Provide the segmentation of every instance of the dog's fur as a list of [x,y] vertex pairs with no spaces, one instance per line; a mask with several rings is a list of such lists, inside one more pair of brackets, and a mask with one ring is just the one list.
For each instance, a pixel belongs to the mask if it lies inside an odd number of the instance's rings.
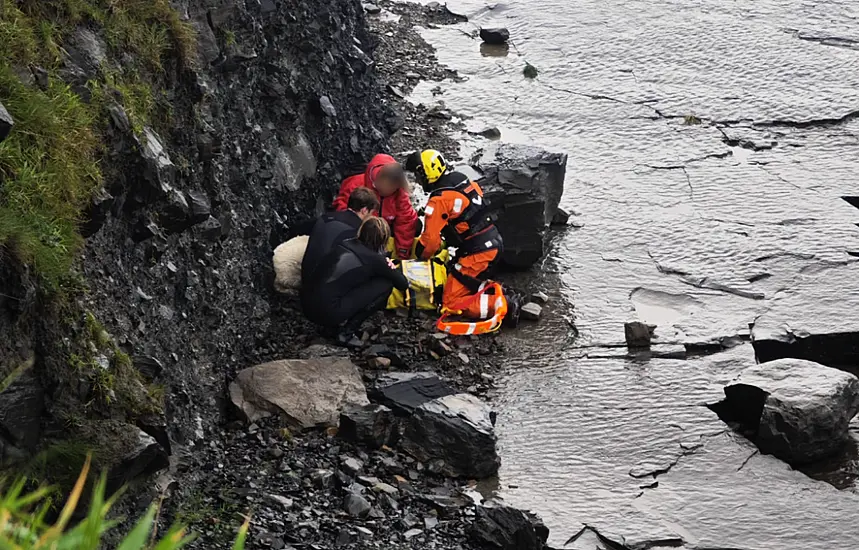
[[275,281],[275,290],[281,293],[292,293],[300,289],[301,283],[301,266],[305,251],[308,243],[309,237],[305,236],[298,236],[280,245],[274,250],[273,259],[273,264],[276,276]]

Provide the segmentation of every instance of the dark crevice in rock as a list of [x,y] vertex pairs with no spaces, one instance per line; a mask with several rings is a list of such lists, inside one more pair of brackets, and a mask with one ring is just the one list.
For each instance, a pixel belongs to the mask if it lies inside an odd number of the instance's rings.
[[857,118],[859,118],[859,110],[851,111],[840,117],[834,118],[827,118],[813,119],[801,121],[789,120],[775,120],[755,123],[756,126],[765,128],[772,127],[781,127],[798,128],[802,129],[806,128],[827,127],[839,125]]
[[760,450],[756,450],[747,457],[738,468],[737,470],[738,472],[742,470],[751,460],[753,458],[759,454],[760,454]]

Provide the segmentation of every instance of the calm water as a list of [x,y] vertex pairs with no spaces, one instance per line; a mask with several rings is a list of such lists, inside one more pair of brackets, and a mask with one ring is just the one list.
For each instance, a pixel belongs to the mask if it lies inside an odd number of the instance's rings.
[[[859,250],[859,212],[839,197],[857,194],[859,165],[859,83],[859,3],[843,1],[768,0],[753,2],[717,0],[652,1],[590,0],[512,1],[493,5],[469,1],[449,3],[453,11],[470,16],[470,24],[425,31],[443,63],[457,69],[468,81],[443,87],[446,93],[433,99],[428,85],[415,91],[415,101],[440,101],[468,116],[471,129],[499,126],[506,140],[531,143],[570,154],[564,206],[575,211],[578,226],[556,237],[553,255],[539,272],[554,301],[542,324],[510,336],[514,350],[498,398],[503,497],[542,515],[552,529],[552,543],[559,548],[586,525],[628,548],[852,549],[858,540],[855,450],[816,470],[843,491],[754,452],[756,448],[728,431],[704,405],[720,400],[723,384],[755,359],[747,339],[750,323],[781,297],[796,293],[800,279],[814,279],[823,271],[845,295],[846,316],[859,300],[859,284],[849,252]],[[628,358],[615,346],[623,341],[623,321],[638,318],[657,324],[659,342],[733,347],[720,353],[683,360]],[[464,35],[476,26],[508,26],[515,44],[506,56],[494,56]],[[590,531],[566,547],[586,550],[603,547]],[[521,76],[526,60],[541,72],[535,81]],[[796,316],[814,315],[821,305],[811,300]]]

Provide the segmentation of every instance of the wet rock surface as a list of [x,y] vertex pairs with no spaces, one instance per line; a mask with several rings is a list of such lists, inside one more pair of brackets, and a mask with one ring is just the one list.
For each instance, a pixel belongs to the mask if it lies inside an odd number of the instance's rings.
[[490,547],[505,550],[543,550],[548,536],[548,530],[540,521],[526,513],[503,504],[497,501],[490,501],[477,508],[477,518],[473,527],[472,536],[480,542]]
[[[611,6],[583,4],[570,11],[567,4],[514,2],[492,11],[463,0],[450,8],[470,15],[470,23],[430,29],[422,33],[438,50],[438,58],[468,79],[466,85],[450,81],[436,99],[466,119],[471,130],[498,126],[504,138],[572,155],[562,207],[571,214],[566,228],[553,239],[553,258],[539,269],[567,303],[548,307],[538,333],[505,341],[509,371],[499,380],[498,425],[502,494],[511,505],[537,511],[552,529],[550,546],[592,550],[610,548],[760,549],[849,547],[857,532],[843,521],[855,506],[856,436],[832,459],[796,472],[730,430],[702,404],[721,400],[724,386],[755,361],[795,356],[843,369],[854,363],[849,336],[855,290],[856,210],[844,197],[854,194],[837,174],[853,173],[855,142],[857,96],[831,84],[831,73],[855,83],[841,56],[855,56],[849,48],[833,46],[832,36],[848,37],[852,18],[838,2],[818,11],[801,2],[761,3],[735,11],[715,3],[666,2],[640,13],[629,2]],[[634,311],[641,322],[658,326],[653,345],[686,348],[681,360],[627,352],[623,325]],[[463,32],[503,25],[529,42],[490,58],[478,45],[460,41]],[[695,41],[701,16],[721,37],[719,47]],[[645,27],[631,47],[608,39]],[[432,102],[434,83],[415,89],[420,101]],[[529,65],[537,69],[531,80],[522,74]],[[799,36],[829,37],[820,42]],[[695,80],[694,90],[681,83]]]
[[764,453],[772,454],[790,463],[807,463],[822,459],[840,450],[847,442],[849,424],[859,410],[859,380],[854,375],[808,361],[796,359],[782,359],[757,365],[744,370],[725,390],[726,399],[713,408],[724,420],[738,422],[743,429],[749,431],[751,438]]

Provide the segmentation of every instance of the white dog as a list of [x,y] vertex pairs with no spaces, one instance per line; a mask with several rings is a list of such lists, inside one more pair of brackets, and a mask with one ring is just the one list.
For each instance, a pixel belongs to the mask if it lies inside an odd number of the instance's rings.
[[275,283],[275,290],[281,293],[290,293],[299,289],[301,285],[301,265],[309,239],[307,236],[298,236],[280,245],[274,250],[273,259],[273,264],[276,276]]

